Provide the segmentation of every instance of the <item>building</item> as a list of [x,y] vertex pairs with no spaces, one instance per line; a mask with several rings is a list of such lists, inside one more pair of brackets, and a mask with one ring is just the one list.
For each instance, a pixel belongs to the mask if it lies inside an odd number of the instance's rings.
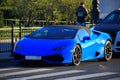
[[120,0],[99,0],[99,4],[100,14],[100,18],[103,18],[112,11],[117,9],[120,8]]

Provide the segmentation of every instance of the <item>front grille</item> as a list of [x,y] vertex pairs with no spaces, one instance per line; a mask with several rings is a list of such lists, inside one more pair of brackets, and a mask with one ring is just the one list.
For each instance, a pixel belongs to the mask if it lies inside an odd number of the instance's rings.
[[24,59],[25,57],[25,56],[18,54],[14,53],[13,56],[14,59],[17,60]]
[[117,46],[120,46],[120,40],[118,43],[117,41]]
[[58,54],[59,55],[55,55],[47,56],[43,57],[43,58],[52,62],[62,62],[64,60],[62,56]]

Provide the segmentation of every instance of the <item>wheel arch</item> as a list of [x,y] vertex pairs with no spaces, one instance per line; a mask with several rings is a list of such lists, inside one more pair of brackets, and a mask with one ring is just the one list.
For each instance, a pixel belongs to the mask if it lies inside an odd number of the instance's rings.
[[111,39],[107,39],[106,41],[110,41],[112,44],[112,40]]
[[76,45],[79,45],[82,50],[81,44],[77,43]]

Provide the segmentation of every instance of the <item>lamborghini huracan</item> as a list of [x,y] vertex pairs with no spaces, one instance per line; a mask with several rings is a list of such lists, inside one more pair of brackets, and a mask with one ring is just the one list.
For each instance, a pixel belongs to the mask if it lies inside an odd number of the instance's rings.
[[54,64],[61,64],[66,63],[71,64],[76,66],[80,65],[81,61],[91,60],[95,59],[109,61],[112,57],[112,47],[111,43],[112,41],[109,35],[110,34],[108,34],[92,29],[91,30],[84,27],[77,26],[73,25],[52,25],[51,26],[47,26],[39,29],[35,31],[30,34],[26,35],[20,40],[15,44],[14,50],[13,61],[18,62],[18,63],[27,60],[34,60],[43,61],[47,63]]

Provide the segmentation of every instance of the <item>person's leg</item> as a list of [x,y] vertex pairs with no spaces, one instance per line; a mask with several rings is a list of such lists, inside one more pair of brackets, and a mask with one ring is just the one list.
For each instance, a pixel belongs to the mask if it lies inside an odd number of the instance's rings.
[[80,23],[78,22],[75,23],[77,24],[75,25],[80,26]]
[[86,27],[86,22],[84,22],[80,25]]

